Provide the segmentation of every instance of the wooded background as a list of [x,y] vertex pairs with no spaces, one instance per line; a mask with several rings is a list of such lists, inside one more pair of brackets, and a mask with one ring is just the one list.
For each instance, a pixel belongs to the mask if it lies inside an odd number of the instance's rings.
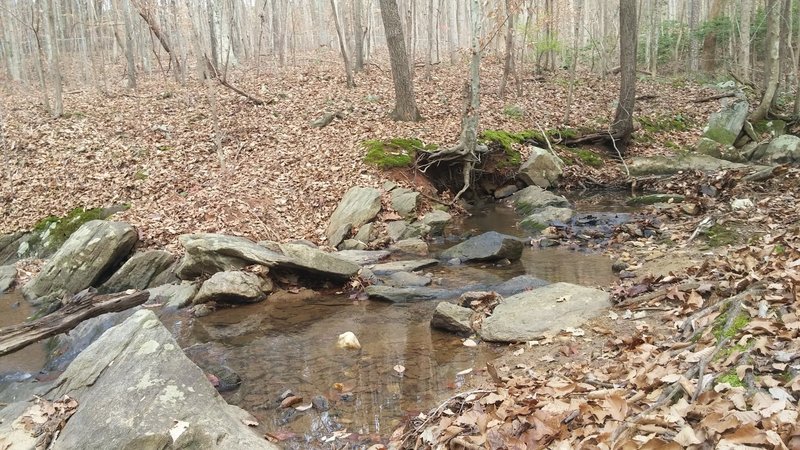
[[[345,56],[348,77],[371,63],[386,70],[386,41],[379,0],[1,0],[0,5],[0,75],[10,81],[40,86],[41,102],[55,115],[62,113],[62,91],[85,85],[107,90],[122,84],[135,89],[138,76],[155,74],[182,82],[214,71],[224,79],[228,70],[237,66],[263,72],[278,67],[311,64],[321,59]],[[772,69],[769,59],[773,29],[780,71],[779,93],[796,85],[800,36],[797,0],[637,0],[636,17],[638,24],[638,68],[644,75],[730,76],[763,89]],[[541,72],[575,67],[603,74],[615,73],[619,66],[619,2],[598,0],[486,0],[480,7],[482,56],[504,58],[507,71],[500,93],[505,96],[507,77],[529,77]],[[388,0],[397,4],[407,53],[413,66],[424,69],[416,75],[429,75],[432,65],[466,63],[470,41],[470,0]]]

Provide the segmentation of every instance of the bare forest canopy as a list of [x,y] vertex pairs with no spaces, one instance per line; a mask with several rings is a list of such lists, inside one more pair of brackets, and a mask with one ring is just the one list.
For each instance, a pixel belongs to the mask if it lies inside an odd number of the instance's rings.
[[[333,52],[343,53],[356,72],[370,63],[385,67],[385,58],[377,58],[386,45],[379,0],[0,0],[0,77],[38,87],[45,107],[56,115],[61,114],[61,91],[89,85],[105,91],[123,84],[134,89],[138,75],[155,74],[183,82],[208,70],[224,77],[229,69],[240,66],[262,69],[310,63]],[[797,67],[800,52],[796,49],[800,36],[797,0],[688,0],[638,0],[637,4],[638,40],[638,69],[649,74],[710,74],[731,71],[742,81],[765,78],[770,10],[779,9],[780,55],[785,67]],[[619,2],[600,0],[484,0],[480,8],[483,56],[510,54],[521,72],[530,73],[569,67],[574,61],[579,68],[605,74],[619,70]],[[470,0],[391,0],[398,5],[408,57],[418,67],[465,61],[470,45]],[[781,70],[788,75],[797,70]]]

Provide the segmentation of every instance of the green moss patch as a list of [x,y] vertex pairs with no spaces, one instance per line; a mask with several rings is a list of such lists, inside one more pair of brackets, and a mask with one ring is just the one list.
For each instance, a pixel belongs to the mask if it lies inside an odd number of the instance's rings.
[[735,371],[736,370],[732,370],[722,375],[717,378],[717,384],[726,383],[733,387],[743,387],[744,385],[742,380],[738,376]]
[[744,313],[740,313],[732,322],[730,327],[728,329],[724,329],[729,317],[729,313],[724,313],[715,319],[712,329],[713,334],[718,341],[728,338],[734,338],[751,320],[748,314]]
[[364,160],[365,163],[376,166],[382,169],[387,169],[399,167],[407,167],[412,164],[418,151],[432,152],[438,149],[438,146],[434,144],[424,144],[421,140],[414,138],[394,138],[386,141],[376,140],[367,140],[362,144],[367,151]]
[[737,233],[733,230],[722,225],[716,224],[707,231],[707,237],[708,245],[713,248],[734,244],[737,238]]
[[73,233],[81,226],[87,222],[93,220],[106,218],[108,215],[107,211],[102,208],[95,208],[87,209],[79,207],[74,209],[63,217],[49,216],[39,221],[33,228],[34,234],[29,244],[34,245],[40,243],[47,247],[57,247],[64,243],[67,239]]
[[577,158],[585,164],[592,167],[600,167],[604,165],[603,159],[596,153],[592,151],[585,149],[570,149],[576,156]]

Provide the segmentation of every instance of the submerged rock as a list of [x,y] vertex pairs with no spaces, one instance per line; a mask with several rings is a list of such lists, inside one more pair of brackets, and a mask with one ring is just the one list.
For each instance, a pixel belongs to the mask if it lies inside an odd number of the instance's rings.
[[387,284],[397,287],[418,286],[426,286],[430,284],[432,280],[430,276],[420,275],[408,272],[395,272],[390,275]]
[[523,215],[528,215],[540,209],[550,206],[564,208],[570,207],[569,201],[564,197],[553,193],[537,186],[530,186],[517,192],[509,197],[518,212]]
[[22,288],[22,292],[26,299],[35,305],[40,305],[60,298],[65,295],[72,295],[88,287],[96,285],[116,265],[129,254],[138,239],[138,235],[133,227],[126,223],[94,220],[86,223],[73,233],[33,280]]
[[211,275],[217,272],[224,271],[238,270],[249,265],[255,264],[272,267],[280,263],[286,263],[292,261],[286,256],[270,250],[246,238],[219,234],[202,233],[183,235],[179,237],[179,241],[187,252],[176,270],[176,275],[181,279],[191,279],[204,275]]
[[[58,399],[66,395],[76,399],[79,405],[74,415],[69,419],[53,445],[53,449],[121,448],[134,449],[169,448],[219,449],[278,449],[247,427],[242,420],[254,420],[244,410],[226,403],[215,390],[201,370],[186,357],[170,334],[151,311],[141,310],[121,324],[109,330],[74,360],[45,396],[50,399]],[[0,423],[0,435],[7,435],[12,425],[11,420]]]
[[484,318],[480,332],[481,338],[488,341],[507,342],[522,342],[535,339],[546,333],[555,333],[567,327],[578,327],[587,320],[598,315],[604,310],[611,306],[608,293],[595,289],[567,283],[555,283],[506,298],[495,308],[491,316]]
[[492,231],[471,238],[446,250],[441,253],[440,258],[450,260],[456,258],[462,262],[475,261],[488,261],[506,259],[513,261],[518,260],[521,256],[524,245],[520,239],[513,236],[503,234]]
[[344,333],[343,333],[338,336],[337,345],[338,348],[343,349],[356,350],[361,349],[361,345],[355,334],[349,331]]
[[366,288],[365,292],[370,298],[387,301],[395,303],[404,303],[416,301],[431,300],[447,298],[453,297],[459,295],[458,291],[420,287],[395,287],[380,285],[371,285]]
[[441,302],[437,305],[430,322],[431,327],[457,333],[470,333],[473,331],[471,322],[471,318],[474,312],[472,309],[463,307],[449,302]]
[[331,216],[326,232],[329,245],[333,247],[338,246],[341,241],[347,237],[351,229],[360,227],[370,221],[377,215],[381,208],[381,192],[377,189],[357,186],[349,189],[345,194],[337,207]]
[[237,271],[217,272],[203,283],[193,301],[194,304],[198,304],[213,301],[225,303],[252,303],[260,301],[267,297],[263,287],[264,280],[252,273]]
[[176,258],[168,252],[159,250],[153,250],[135,254],[118,270],[105,282],[98,288],[98,292],[105,293],[121,292],[130,289],[143,290],[151,286],[151,282],[155,279],[173,263]]

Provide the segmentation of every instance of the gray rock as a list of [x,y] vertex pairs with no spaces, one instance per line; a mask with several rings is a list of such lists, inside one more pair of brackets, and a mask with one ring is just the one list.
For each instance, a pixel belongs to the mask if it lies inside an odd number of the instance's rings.
[[346,239],[340,243],[338,247],[341,250],[367,250],[367,244],[359,240],[353,239]]
[[381,250],[343,250],[333,253],[332,255],[344,260],[351,262],[351,263],[360,265],[373,264],[388,257],[391,253],[389,251]]
[[518,276],[506,281],[499,285],[493,287],[491,290],[505,297],[514,295],[527,290],[530,290],[550,284],[546,281],[529,275],[520,275]]
[[362,242],[367,244],[373,240],[375,236],[373,232],[375,227],[373,222],[370,222],[361,226],[358,231],[354,237],[354,239]]
[[21,244],[27,240],[30,234],[21,231],[15,233],[0,235],[0,265],[4,265],[14,263],[20,259],[19,249]]
[[786,134],[775,138],[765,146],[760,146],[752,153],[751,160],[762,161],[772,164],[782,164],[787,163],[800,162],[800,137]]
[[396,303],[404,303],[416,301],[431,300],[457,297],[461,292],[449,290],[421,287],[396,287],[381,285],[370,285],[365,290],[366,294],[371,298]]
[[548,191],[537,186],[530,186],[515,193],[509,198],[513,203],[517,211],[523,215],[528,215],[540,209],[548,206],[561,207],[566,208],[570,207],[569,201],[564,197]]
[[130,253],[138,238],[136,230],[128,223],[94,220],[86,223],[73,233],[44,267],[40,273],[21,290],[27,300],[36,305],[47,303],[65,295],[72,295],[88,287],[96,285],[109,271]]
[[202,233],[200,234],[189,234],[180,236],[179,240],[186,252],[176,271],[177,276],[181,279],[191,279],[204,275],[211,275],[217,272],[224,271],[238,270],[246,266],[255,264],[272,267],[278,264],[291,262],[290,258],[261,246],[246,238],[219,234]]
[[554,222],[569,222],[575,214],[575,211],[570,208],[566,208],[550,206],[546,206],[530,214],[519,223],[525,229],[538,231],[545,228]]
[[722,110],[713,113],[709,119],[709,124],[704,130],[704,137],[715,141],[727,146],[732,146],[741,131],[747,117],[749,105],[746,100],[737,100],[724,106]]
[[391,201],[393,209],[401,216],[406,217],[411,217],[415,215],[419,200],[419,193],[410,189],[402,188],[397,188],[391,191]]
[[731,145],[724,145],[710,139],[703,137],[701,137],[695,145],[695,152],[721,159],[734,162],[743,162],[747,159],[744,154],[744,152]]
[[399,240],[405,240],[409,239],[418,238],[429,235],[431,231],[431,227],[427,224],[421,221],[414,221],[407,226],[400,235]]
[[483,340],[503,342],[522,342],[535,339],[546,333],[555,333],[567,327],[578,327],[587,320],[598,315],[605,309],[611,306],[608,293],[599,290],[566,283],[555,283],[506,298],[495,308],[491,316],[483,320],[480,336]]
[[[246,426],[241,420],[253,418],[238,407],[229,405],[220,397],[201,370],[185,356],[176,342],[151,311],[141,310],[121,324],[106,332],[75,359],[61,376],[47,395],[52,400],[68,395],[77,400],[80,406],[66,424],[54,445],[54,449],[124,448],[132,450],[158,448],[229,449],[278,449]],[[185,431],[169,434],[177,428],[176,419],[186,427]]]
[[193,282],[183,282],[180,284],[168,284],[148,289],[149,295],[148,303],[158,303],[163,304],[165,308],[171,308],[175,309],[182,308],[191,304],[198,290],[198,284]]
[[320,250],[297,244],[283,244],[281,247],[283,253],[291,258],[291,266],[325,277],[336,279],[348,279],[357,274],[360,268],[359,265],[338,257],[334,254],[327,253]]
[[448,302],[441,302],[437,305],[430,322],[431,327],[457,333],[472,333],[471,317],[475,312],[469,308],[467,308]]
[[461,262],[476,261],[487,261],[498,260],[506,258],[512,261],[519,259],[522,253],[523,248],[523,244],[518,238],[492,231],[471,238],[446,250],[441,253],[440,258],[449,260],[457,257]]
[[516,185],[508,185],[502,187],[495,190],[493,194],[496,199],[500,199],[505,198],[513,194],[519,190]]
[[5,266],[0,266],[0,294],[10,289],[15,282],[17,273],[15,265],[7,265]]
[[174,262],[175,257],[168,252],[159,250],[154,250],[134,254],[130,259],[105,282],[98,288],[98,292],[105,293],[121,292],[130,289],[143,290],[150,286],[151,281],[155,279],[158,275],[169,267]]
[[452,220],[452,216],[447,212],[439,210],[432,210],[424,215],[420,221],[430,227],[429,233],[433,236],[438,236],[443,234],[446,226]]
[[225,303],[252,303],[260,301],[267,297],[262,287],[262,279],[253,273],[239,271],[217,272],[203,283],[193,300],[193,304],[198,304],[213,301]]
[[428,245],[426,242],[418,238],[411,238],[398,241],[389,247],[390,250],[402,253],[420,256],[427,256],[429,252]]
[[535,185],[545,189],[555,186],[558,179],[563,174],[560,161],[550,152],[542,148],[532,146],[529,159],[519,168],[518,177],[528,185]]
[[359,187],[356,186],[351,188],[346,192],[341,201],[331,216],[326,233],[329,245],[335,248],[344,239],[350,230],[342,231],[348,228],[356,228],[370,221],[377,215],[381,208],[381,192],[375,188]]
[[390,274],[396,272],[407,271],[405,272],[418,270],[439,264],[439,261],[435,259],[422,259],[420,260],[411,260],[395,261],[373,265],[370,268],[374,274],[379,275]]
[[388,285],[398,287],[428,286],[431,282],[431,276],[419,275],[408,272],[396,272],[389,275]]
[[400,241],[408,226],[408,222],[401,220],[397,221],[393,221],[387,222],[386,227],[387,233],[389,237],[392,241]]
[[629,160],[628,165],[631,175],[639,176],[648,175],[665,175],[674,174],[680,171],[697,170],[708,172],[731,169],[747,168],[745,164],[732,162],[716,158],[707,155],[691,154],[673,157],[660,156],[652,157],[634,157]]

